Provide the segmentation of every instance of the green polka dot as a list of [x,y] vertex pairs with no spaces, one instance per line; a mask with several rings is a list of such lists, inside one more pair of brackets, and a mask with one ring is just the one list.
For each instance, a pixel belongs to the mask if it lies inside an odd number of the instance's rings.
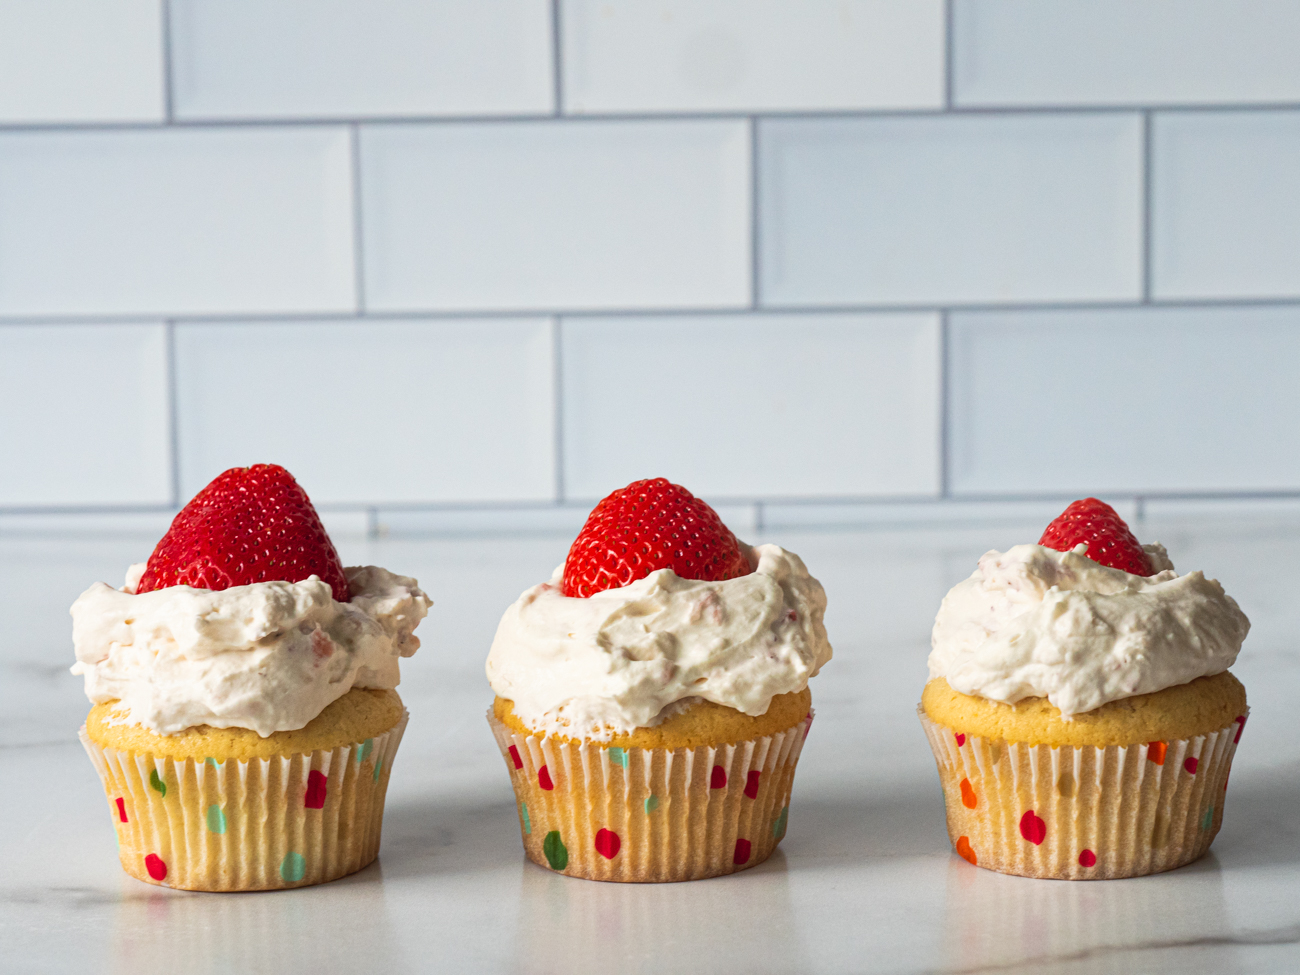
[[1214,806],[1208,807],[1204,816],[1201,822],[1201,829],[1208,829],[1212,826],[1214,811]]
[[373,773],[372,776],[372,781],[378,782],[382,765],[382,756],[375,760]]
[[520,807],[523,830],[525,834],[531,834],[531,823],[529,813],[526,803],[522,801],[519,803]]
[[553,870],[560,871],[566,867],[568,862],[568,852],[561,838],[561,834],[557,831],[549,831],[544,840],[543,851],[548,863]]
[[366,740],[358,746],[357,757],[358,763],[363,762],[371,753],[373,749],[373,737]]
[[211,804],[208,809],[206,818],[208,831],[217,834],[225,834],[227,825],[226,817],[220,806],[216,804]]
[[658,797],[652,794],[645,799],[644,804],[644,809],[647,814],[651,813],[658,808],[659,802]]
[[207,764],[215,768],[219,767],[223,763],[219,763],[214,757],[208,757],[204,760]]
[[287,882],[297,882],[302,880],[305,874],[305,858],[297,852],[288,852],[282,861],[279,868],[279,872],[282,879]]
[[161,779],[156,769],[150,771],[150,786],[160,794],[160,796],[165,798],[167,791],[166,783]]
[[788,805],[781,812],[773,824],[772,832],[774,837],[778,839],[784,836],[786,830],[788,819]]
[[627,768],[629,764],[629,756],[625,749],[618,747],[611,747],[607,749],[609,760],[613,763],[620,765],[624,768]]

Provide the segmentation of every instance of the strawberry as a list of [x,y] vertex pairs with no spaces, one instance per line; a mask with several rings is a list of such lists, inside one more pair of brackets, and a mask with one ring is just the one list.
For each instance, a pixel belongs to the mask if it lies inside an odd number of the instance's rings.
[[586,598],[600,591],[625,586],[660,569],[669,568],[684,579],[720,581],[749,574],[753,569],[734,535],[707,503],[694,497],[689,491],[662,478],[637,481],[608,495],[593,509],[567,556],[563,576],[563,595]]
[[1045,530],[1038,544],[1059,551],[1068,551],[1080,543],[1087,543],[1087,556],[1095,562],[1136,575],[1147,576],[1152,574],[1147,555],[1120,515],[1108,504],[1094,497],[1072,502]]
[[308,496],[286,469],[272,463],[227,470],[202,489],[179,513],[154,550],[136,590],[139,594],[180,584],[213,591],[265,581],[299,582],[314,574],[330,585],[335,601],[350,601],[349,586],[336,550]]

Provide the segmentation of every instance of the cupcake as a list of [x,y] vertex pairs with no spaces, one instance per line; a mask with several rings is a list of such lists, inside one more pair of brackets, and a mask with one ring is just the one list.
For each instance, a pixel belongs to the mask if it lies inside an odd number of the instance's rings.
[[625,882],[683,881],[729,873],[762,863],[785,835],[794,770],[813,715],[807,681],[832,657],[823,622],[825,593],[797,556],[774,545],[746,546],[737,540],[707,504],[662,478],[635,482],[599,502],[552,579],[529,589],[504,613],[487,659],[486,674],[496,697],[488,718],[514,785],[524,848],[533,863],[574,877]]
[[79,735],[103,782],[124,870],[149,883],[205,891],[259,890],[320,884],[359,870],[378,856],[385,789],[408,716],[397,693],[400,660],[420,646],[413,632],[431,603],[415,581],[373,566],[344,568],[305,492],[285,469],[272,464],[223,472],[180,512],[146,564],[132,565],[122,590],[97,582],[78,598],[71,610],[78,673],[93,706]]
[[919,713],[938,765],[946,803],[948,831],[957,853],[977,866],[1023,876],[1064,879],[1103,879],[1138,876],[1176,868],[1204,855],[1221,825],[1229,767],[1248,714],[1244,688],[1230,672],[1250,624],[1219,583],[1195,571],[1179,576],[1161,545],[1141,546],[1112,507],[1091,497],[1071,504],[1035,544],[985,553],[973,575],[946,594],[934,625],[927,683]]

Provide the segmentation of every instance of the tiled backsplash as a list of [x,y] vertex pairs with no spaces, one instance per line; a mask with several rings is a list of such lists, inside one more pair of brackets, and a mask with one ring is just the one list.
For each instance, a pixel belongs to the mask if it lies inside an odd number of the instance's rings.
[[409,531],[572,528],[595,498],[635,477],[665,474],[713,500],[738,527],[996,516],[1100,492],[1136,516],[1152,507],[1300,497],[1300,100],[1300,4],[1267,0],[1101,0],[1085,5],[1022,0],[681,0],[221,0],[54,0],[0,6],[0,530],[35,524],[152,524],[226,467],[268,459],[286,464],[342,529]]

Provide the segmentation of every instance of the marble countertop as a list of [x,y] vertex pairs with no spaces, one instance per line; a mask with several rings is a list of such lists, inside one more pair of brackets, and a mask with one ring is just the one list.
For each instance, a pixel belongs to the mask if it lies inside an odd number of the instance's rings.
[[1011,524],[788,533],[769,539],[800,553],[829,593],[827,621],[836,656],[812,685],[818,718],[800,761],[786,839],[768,862],[732,877],[674,885],[605,885],[558,876],[524,861],[508,777],[483,715],[491,699],[481,667],[500,613],[526,586],[546,577],[568,549],[566,537],[337,540],[346,563],[370,562],[418,577],[436,601],[418,655],[405,662],[402,692],[412,717],[391,781],[380,862],[353,876],[321,887],[262,894],[194,894],[139,883],[120,871],[104,793],[75,735],[88,706],[71,664],[69,604],[93,580],[119,582],[127,564],[148,557],[154,535],[0,535],[0,585],[11,597],[0,641],[0,971],[42,972],[556,972],[1300,972],[1300,741],[1293,715],[1298,679],[1300,525],[1240,520],[1146,523],[1138,534],[1164,542],[1179,568],[1199,567],[1221,580],[1254,622],[1235,672],[1247,686],[1253,713],[1234,765],[1222,831],[1206,859],[1170,874],[1124,881],[1069,883],[1006,877],[970,866],[950,851],[935,768],[915,714],[934,613],[946,588],[969,573],[984,550],[1036,538],[1042,526]]

